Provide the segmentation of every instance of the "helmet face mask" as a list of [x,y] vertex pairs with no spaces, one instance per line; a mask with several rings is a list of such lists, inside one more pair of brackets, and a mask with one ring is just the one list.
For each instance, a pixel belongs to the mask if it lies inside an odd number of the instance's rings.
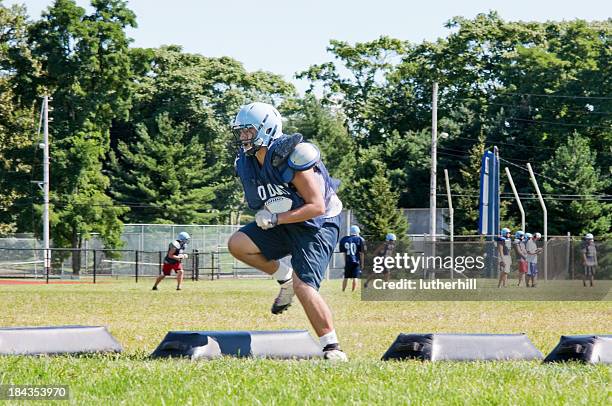
[[270,104],[256,102],[243,106],[236,116],[232,124],[232,128],[237,146],[243,150],[245,154],[252,156],[262,147],[267,147],[273,139],[282,135],[282,120],[279,112]]
[[254,125],[250,124],[246,124],[244,125],[236,125],[232,127],[232,131],[234,135],[235,144],[238,148],[242,148],[244,152],[248,155],[253,155],[259,148],[255,143],[257,136],[257,130]]
[[186,232],[182,232],[178,234],[177,240],[183,242],[184,244],[188,244],[190,240],[190,235]]

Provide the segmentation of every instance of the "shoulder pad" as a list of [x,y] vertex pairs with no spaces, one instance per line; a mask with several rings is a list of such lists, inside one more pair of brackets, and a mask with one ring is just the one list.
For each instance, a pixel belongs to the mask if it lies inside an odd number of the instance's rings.
[[313,144],[307,142],[303,142],[295,146],[294,150],[290,155],[288,161],[288,166],[295,170],[302,171],[312,168],[319,160],[320,158],[320,152],[318,148]]
[[274,141],[274,147],[272,159],[272,164],[274,167],[278,167],[282,165],[288,158],[295,148],[303,139],[302,134],[297,133],[290,135],[283,135]]

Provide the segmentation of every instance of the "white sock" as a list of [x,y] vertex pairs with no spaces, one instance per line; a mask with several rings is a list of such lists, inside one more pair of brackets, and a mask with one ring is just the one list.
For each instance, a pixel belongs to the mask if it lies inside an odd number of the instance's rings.
[[328,345],[333,344],[338,344],[338,341],[337,336],[335,330],[332,330],[332,331],[320,337],[319,338],[321,346],[324,348]]
[[292,267],[283,262],[283,260],[279,260],[279,267],[277,270],[273,275],[277,281],[285,281],[291,278],[293,273],[293,271]]

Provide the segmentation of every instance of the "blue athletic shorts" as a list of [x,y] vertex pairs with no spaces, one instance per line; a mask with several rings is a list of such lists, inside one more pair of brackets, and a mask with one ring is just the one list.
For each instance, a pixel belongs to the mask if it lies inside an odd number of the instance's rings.
[[277,260],[291,254],[291,263],[294,271],[303,282],[318,290],[338,241],[339,229],[335,223],[326,223],[319,229],[299,223],[295,224],[283,224],[268,230],[261,229],[255,222],[251,222],[239,230],[248,236],[255,244],[266,258],[270,260]]
[[594,276],[595,272],[595,266],[584,266],[585,277],[586,276]]
[[527,275],[530,276],[537,276],[538,272],[537,263],[528,263],[528,270]]
[[344,278],[348,279],[351,278],[359,278],[361,274],[361,269],[359,264],[357,263],[352,263],[348,262],[345,264],[344,271]]

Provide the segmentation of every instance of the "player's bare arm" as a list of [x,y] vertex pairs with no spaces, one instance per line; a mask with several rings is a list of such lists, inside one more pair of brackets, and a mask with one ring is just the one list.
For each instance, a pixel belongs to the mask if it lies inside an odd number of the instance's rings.
[[504,255],[503,251],[503,247],[502,246],[498,244],[498,245],[497,249],[500,260],[500,264],[503,266],[505,266],[505,264],[503,260]]
[[186,255],[182,254],[175,255],[176,249],[172,245],[167,252],[167,257],[174,260],[181,261],[185,256]]
[[304,200],[305,204],[298,208],[278,215],[278,224],[284,224],[297,223],[309,220],[325,213],[325,205],[324,198],[321,192],[318,181],[313,169],[309,169],[305,171],[297,171],[292,182],[298,192]]

